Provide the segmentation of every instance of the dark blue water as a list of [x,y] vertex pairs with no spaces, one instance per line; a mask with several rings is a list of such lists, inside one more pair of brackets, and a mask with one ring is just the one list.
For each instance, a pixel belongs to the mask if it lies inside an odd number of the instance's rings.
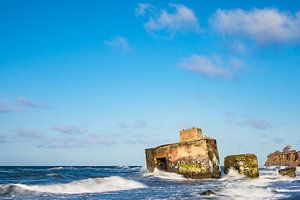
[[[276,168],[260,168],[260,178],[250,179],[240,176],[234,171],[220,179],[196,180],[185,179],[176,174],[157,171],[151,174],[146,174],[142,167],[132,166],[78,167],[61,167],[0,167],[0,199],[291,199],[300,199],[300,181],[299,177],[291,178],[279,176]],[[207,190],[213,190],[217,194],[208,197],[200,194]]]

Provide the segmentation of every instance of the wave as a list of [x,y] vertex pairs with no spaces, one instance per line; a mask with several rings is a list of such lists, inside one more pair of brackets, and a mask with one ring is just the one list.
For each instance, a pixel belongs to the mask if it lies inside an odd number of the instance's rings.
[[51,171],[52,170],[61,170],[65,168],[63,167],[54,167],[47,169]]
[[46,174],[46,176],[56,176],[54,177],[62,176],[60,174],[54,173],[48,173],[50,174]]
[[146,172],[142,175],[145,176],[152,176],[162,179],[174,180],[178,181],[179,179],[179,181],[188,180],[188,179],[183,177],[182,175],[175,173],[162,171],[156,168],[155,167],[154,172]]
[[119,165],[118,168],[125,169],[129,169],[131,168],[127,165]]
[[229,180],[235,180],[247,178],[245,176],[241,174],[236,170],[235,170],[232,168],[230,168],[227,174],[220,179],[220,181]]
[[31,192],[47,193],[66,194],[70,194],[93,193],[98,193],[115,191],[124,190],[138,189],[147,187],[143,184],[133,180],[129,180],[118,176],[110,176],[112,177],[98,178],[93,178],[85,179],[64,184],[40,185],[13,184],[0,185],[0,195],[5,195],[13,193],[19,193],[28,191]]
[[273,191],[277,192],[281,192],[285,193],[292,192],[300,192],[300,189],[276,189]]

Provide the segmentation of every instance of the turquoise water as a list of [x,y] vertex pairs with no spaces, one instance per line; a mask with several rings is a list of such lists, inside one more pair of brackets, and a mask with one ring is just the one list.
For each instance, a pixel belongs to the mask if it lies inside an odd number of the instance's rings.
[[[300,199],[300,183],[299,172],[298,177],[294,178],[284,177],[277,175],[277,168],[260,168],[260,178],[250,179],[241,176],[237,173],[233,171],[219,179],[195,180],[186,179],[176,174],[157,171],[153,173],[146,173],[141,166],[109,166],[93,167],[83,166],[81,167],[61,166],[55,167],[0,167],[0,199]],[[217,194],[207,197],[200,194],[207,190],[213,190]]]

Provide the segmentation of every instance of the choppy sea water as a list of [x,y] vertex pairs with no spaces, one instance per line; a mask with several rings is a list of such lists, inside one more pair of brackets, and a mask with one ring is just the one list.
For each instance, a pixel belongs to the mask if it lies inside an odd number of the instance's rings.
[[[297,178],[284,177],[277,175],[277,168],[260,168],[260,177],[253,179],[246,178],[233,171],[219,179],[195,180],[186,179],[177,174],[156,171],[150,174],[145,172],[142,167],[133,166],[95,167],[71,167],[0,167],[0,199],[131,199],[225,199],[251,199],[255,200],[264,199],[300,199],[300,178],[299,167],[297,170]],[[213,190],[217,194],[209,196],[202,196],[201,193],[207,190]]]

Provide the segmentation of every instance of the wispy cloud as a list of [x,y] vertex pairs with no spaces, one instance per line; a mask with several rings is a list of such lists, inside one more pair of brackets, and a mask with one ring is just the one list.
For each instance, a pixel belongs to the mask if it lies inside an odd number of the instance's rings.
[[24,128],[19,128],[14,133],[6,135],[0,135],[0,143],[25,143],[34,145],[40,148],[84,148],[92,146],[101,145],[99,146],[107,145],[111,145],[119,142],[119,140],[113,137],[110,137],[110,135],[88,134],[74,135],[69,133],[56,136],[51,135],[38,131],[34,129]]
[[231,118],[235,117],[236,114],[233,112],[228,111],[228,112],[225,113],[226,117]]
[[243,42],[238,40],[233,40],[235,41],[227,41],[224,46],[227,49],[233,53],[243,54],[249,52],[249,47],[246,47],[246,46]]
[[37,146],[40,148],[83,148],[100,145],[100,146],[107,145],[111,145],[117,143],[117,141],[112,139],[108,137],[102,137],[98,135],[94,134],[90,135],[85,135],[81,137],[68,136],[50,137],[45,140],[41,141]]
[[136,16],[143,16],[146,14],[146,10],[147,11],[153,7],[151,4],[147,3],[141,3],[135,8],[135,12]]
[[135,123],[132,124],[132,128],[136,129],[145,128],[147,125],[146,121],[142,120],[143,119],[139,119],[133,122]]
[[57,131],[57,132],[69,135],[79,135],[87,132],[87,130],[82,128],[77,127],[72,125],[58,125],[51,127],[51,129]]
[[46,103],[40,103],[34,102],[24,97],[21,97],[17,98],[17,101],[21,106],[33,108],[43,108],[48,107],[48,104]]
[[285,142],[286,141],[282,138],[278,137],[279,138],[272,138],[272,141],[277,144],[284,144]]
[[135,120],[133,123],[129,124],[123,123],[119,123],[116,125],[120,128],[125,129],[129,128],[130,129],[139,129],[146,128],[148,124],[147,123],[145,120],[142,119],[139,119]]
[[234,35],[242,35],[250,38],[254,40],[260,44],[272,43],[273,42],[278,43],[295,41],[300,40],[300,11],[293,15],[287,12],[280,11],[276,9],[270,8],[266,8],[264,9],[254,9],[247,11],[241,9],[225,10],[220,9],[216,11],[210,20],[210,24],[218,31],[223,34]]
[[154,33],[155,34],[160,32],[164,32],[172,36],[179,32],[199,32],[200,28],[197,16],[192,9],[184,5],[180,4],[169,4],[169,9],[158,9],[154,6],[149,4],[139,4],[136,9],[136,15],[148,16],[148,21],[144,25],[145,30],[150,33]]
[[235,58],[231,58],[229,61],[230,65],[234,68],[238,69],[242,69],[245,65],[245,64],[242,60]]
[[11,104],[7,102],[3,101],[0,100],[0,113],[9,113],[18,112],[21,110]]
[[44,135],[41,133],[35,130],[31,129],[18,129],[16,132],[16,136],[20,138],[33,139],[40,139],[44,138]]
[[248,117],[248,118],[241,122],[238,122],[239,127],[240,126],[244,126],[260,130],[264,130],[273,128],[273,125],[269,122],[266,120],[259,118],[252,117]]
[[113,49],[120,52],[124,52],[128,53],[133,51],[132,47],[129,45],[128,41],[125,37],[121,36],[117,36],[115,37],[114,37],[108,40],[104,41],[104,44]]
[[7,143],[8,142],[6,136],[0,135],[0,143]]
[[199,73],[205,76],[210,78],[214,77],[218,77],[227,79],[231,79],[236,77],[238,72],[237,67],[237,66],[242,64],[242,62],[238,63],[236,59],[236,63],[229,63],[232,65],[229,67],[223,67],[221,61],[220,63],[218,59],[208,57],[202,55],[194,54],[182,60],[179,65],[183,68],[192,71]]
[[130,137],[126,138],[123,140],[121,140],[121,142],[126,144],[133,145],[148,145],[159,144],[169,142],[164,138],[163,138],[159,135],[155,135],[139,134],[135,134],[137,135],[133,135]]
[[[231,112],[227,112],[226,114],[225,112],[225,117],[226,117],[224,121],[225,123],[232,124],[239,126],[247,127],[259,130],[263,130],[272,129],[273,127],[272,123],[271,123],[265,119],[264,119],[257,117],[250,116],[244,117],[237,117],[237,115],[235,113]],[[265,135],[261,134],[262,137],[265,137]]]
[[44,103],[38,103],[31,101],[28,99],[24,97],[20,97],[14,102],[9,102],[0,100],[0,113],[8,113],[21,112],[25,110],[25,108],[33,108],[31,109],[40,108],[44,108],[48,107],[48,104]]

